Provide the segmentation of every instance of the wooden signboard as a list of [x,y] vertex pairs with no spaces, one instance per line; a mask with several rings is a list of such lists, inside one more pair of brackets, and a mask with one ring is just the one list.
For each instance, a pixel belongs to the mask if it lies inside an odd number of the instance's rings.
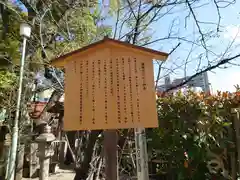
[[154,83],[154,76],[152,58],[165,60],[168,54],[114,40],[106,38],[101,41],[79,50],[68,54],[52,61],[52,65],[59,67],[65,66],[65,91],[64,114],[64,130],[68,131],[75,130],[117,129],[143,127],[158,127],[156,107],[156,101]]

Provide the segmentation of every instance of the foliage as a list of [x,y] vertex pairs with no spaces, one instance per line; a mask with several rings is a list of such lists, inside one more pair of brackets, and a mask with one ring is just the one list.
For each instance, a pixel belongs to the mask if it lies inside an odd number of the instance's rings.
[[0,109],[4,107],[8,104],[8,102],[10,99],[10,93],[14,90],[16,82],[16,77],[14,73],[9,72],[5,70],[1,70],[3,71],[0,71],[0,105],[1,103]]
[[[27,9],[28,13],[22,13],[22,10],[10,3],[2,3],[0,4],[2,11],[0,12],[3,18],[1,17],[0,32],[2,39],[0,43],[0,68],[8,69],[17,72],[19,61],[20,60],[21,40],[19,34],[19,27],[21,22],[29,23],[32,27],[31,37],[28,41],[27,50],[27,60],[25,68],[26,72],[33,72],[35,73],[44,67],[51,59],[84,46],[92,42],[98,37],[111,33],[111,27],[98,26],[98,22],[101,20],[101,16],[97,1],[93,0],[84,2],[76,0],[69,4],[68,2],[59,0],[54,2],[48,1],[45,2],[39,1],[30,2],[26,1],[21,1]],[[29,73],[25,73],[26,76]]]
[[[0,44],[0,64],[1,68],[4,67],[8,66],[12,64],[17,64],[19,63],[20,55],[20,39],[19,32],[20,20],[24,18],[24,14],[22,14],[19,10],[19,9],[12,7],[9,4],[9,8],[11,8],[11,12],[9,9],[4,10],[7,11],[8,16],[4,21],[4,18],[1,18],[0,23],[0,35],[1,39]],[[17,10],[20,14],[16,14]]]
[[[161,173],[175,171],[173,172],[178,172],[178,179],[207,179],[209,174],[206,163],[209,159],[208,154],[210,151],[219,154],[221,153],[231,139],[226,139],[227,127],[231,126],[232,119],[231,108],[239,107],[240,99],[239,92],[234,93],[222,92],[224,93],[219,92],[215,95],[200,93],[195,93],[189,90],[185,93],[179,92],[175,94],[171,94],[158,98],[157,103],[159,127],[148,132],[148,137],[152,140],[149,144],[151,151],[151,159],[157,159],[166,160],[167,163],[160,165],[158,172]],[[185,151],[188,155],[189,160],[186,162],[186,156],[184,156]]]
[[[98,1],[94,0],[90,0],[84,1],[80,0],[66,1],[58,0],[54,1],[47,1],[37,0],[35,1],[21,1],[28,11],[27,16],[21,16],[21,10],[10,11],[14,7],[10,4],[0,3],[1,8],[5,10],[0,12],[2,16],[5,12],[5,21],[2,21],[0,27],[1,34],[5,36],[5,40],[0,42],[0,55],[12,65],[16,65],[14,62],[20,59],[20,53],[21,43],[19,35],[19,26],[21,22],[29,23],[32,27],[32,32],[31,36],[28,40],[26,61],[25,70],[25,79],[26,86],[24,86],[22,102],[21,116],[23,117],[20,121],[20,137],[29,136],[29,128],[27,128],[28,119],[26,109],[26,105],[30,100],[33,92],[32,91],[33,77],[29,74],[34,74],[41,69],[45,68],[45,73],[51,76],[45,76],[51,83],[52,86],[55,90],[50,100],[49,104],[57,101],[56,97],[63,92],[63,80],[62,71],[50,68],[44,66],[52,59],[82,47],[102,38],[102,36],[111,34],[111,27],[98,23],[105,20],[101,15],[101,11],[98,7]],[[84,177],[87,176],[92,155],[93,147],[97,138],[96,134],[89,132],[90,142],[84,149],[79,159],[81,167],[76,170],[76,178],[80,176]],[[18,70],[18,66],[11,66],[2,74],[3,78],[1,84],[3,87],[0,91],[3,100],[7,100],[10,99],[9,95],[5,92],[8,87],[9,93],[11,89],[15,87],[13,82]],[[9,73],[8,70],[13,70],[16,74]],[[117,4],[111,4],[112,8]],[[50,73],[46,73],[49,69]],[[112,14],[114,11],[111,8]],[[7,109],[8,113],[11,110]],[[43,119],[46,121],[49,119]],[[1,63],[0,68],[2,68]]]
[[53,58],[77,49],[90,43],[96,39],[100,38],[99,36],[105,35],[111,33],[111,28],[103,25],[99,26],[99,21],[102,21],[101,12],[97,1],[93,0],[84,2],[79,0],[75,0],[70,3],[68,2],[59,0],[54,2],[50,1],[43,2],[39,0],[30,2],[26,1],[21,1],[27,9],[28,13],[22,13],[21,10],[10,3],[6,3],[0,4],[3,11],[1,11],[2,19],[0,27],[0,33],[4,38],[0,43],[0,56],[9,62],[19,61],[20,57],[20,46],[19,27],[21,22],[28,22],[32,27],[32,34],[28,48],[28,54],[31,70],[35,70],[31,68],[37,68],[37,70],[43,66],[41,65],[48,62]]

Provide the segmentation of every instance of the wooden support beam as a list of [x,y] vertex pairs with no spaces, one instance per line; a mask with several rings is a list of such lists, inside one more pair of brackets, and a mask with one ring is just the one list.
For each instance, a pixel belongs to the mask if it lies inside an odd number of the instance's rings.
[[[237,163],[237,159],[235,151],[232,150],[235,148],[235,144],[234,143],[230,143],[228,148],[230,148],[231,149],[229,153],[230,162],[230,166],[231,167],[227,168],[231,170],[230,175],[231,173],[231,178],[233,179],[237,179],[237,168],[236,170],[237,166],[236,168]],[[232,126],[228,127],[228,135],[227,135],[229,139],[233,142],[234,142],[235,138],[235,132],[233,128],[234,128],[232,123]]]
[[105,168],[106,180],[117,180],[118,178],[117,160],[117,131],[115,130],[107,130],[105,131],[104,132],[104,146],[105,164]]
[[235,133],[236,141],[237,159],[237,166],[238,164],[237,172],[239,175],[240,171],[240,108],[234,108],[230,111],[234,114],[234,120],[233,125]]

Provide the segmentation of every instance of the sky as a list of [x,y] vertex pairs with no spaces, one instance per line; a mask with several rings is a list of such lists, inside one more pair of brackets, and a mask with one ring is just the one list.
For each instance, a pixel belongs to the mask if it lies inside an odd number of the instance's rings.
[[[239,17],[240,7],[240,1],[236,1],[236,3],[225,8],[220,9],[221,17],[221,24],[220,31],[217,38],[214,38],[207,43],[207,45],[211,45],[210,49],[219,55],[223,53],[232,42],[234,40],[232,47],[227,54],[230,56],[240,53],[240,49],[237,47],[240,43],[240,21]],[[187,26],[185,29],[185,19],[189,12],[185,7],[179,6],[179,8],[174,8],[174,10],[170,11],[169,15],[165,16],[151,26],[152,36],[152,40],[168,36],[169,31],[169,27],[172,27],[172,23],[174,19],[174,28],[172,28],[173,32],[178,32],[178,36],[184,37],[188,37],[188,39],[195,39],[197,35],[193,36],[194,31],[196,35],[197,30],[196,25],[191,16],[187,21]],[[208,73],[209,81],[211,84],[211,89],[215,92],[219,90],[222,91],[235,91],[234,85],[240,84],[240,66],[233,66],[227,65],[227,68],[215,69]],[[201,0],[201,7],[194,9],[194,11],[199,21],[218,22],[218,16],[215,4],[208,4],[209,0]],[[191,45],[188,43],[183,43],[180,48],[169,57],[165,66],[172,69],[175,68],[183,63],[188,55]],[[151,48],[169,53],[176,45],[179,41],[170,40],[158,42],[149,46]],[[187,75],[191,75],[195,73],[198,60],[198,58],[203,49],[195,48],[193,52],[190,56],[191,62],[187,64]],[[185,74],[183,69],[179,69],[170,74],[172,80],[176,78],[183,77]],[[216,33],[216,25],[209,25],[201,24],[202,31],[214,30]],[[209,60],[217,60],[216,56],[209,55]],[[202,61],[201,66],[206,66],[207,61]],[[158,70],[158,66],[155,66],[155,78]],[[113,20],[109,23],[115,25],[115,21]],[[227,4],[219,4],[221,7]],[[237,59],[234,63],[240,63]],[[108,0],[104,2],[108,5]]]
[[[240,66],[235,66],[233,65],[225,69],[217,69],[212,72],[210,72],[208,73],[210,81],[211,82],[214,89],[216,92],[216,90],[227,91],[233,92],[235,90],[234,85],[240,84]],[[240,30],[238,26],[238,24],[240,25],[239,19],[235,21],[234,21],[227,26],[227,30],[223,38],[228,40],[236,37],[236,43],[239,44],[240,42]],[[235,61],[233,62],[240,64],[240,60],[239,59]],[[240,4],[238,4],[238,9],[240,8]],[[240,52],[238,49],[237,51],[240,53]]]
[[[225,69],[217,69],[212,72],[208,73],[210,81],[214,90],[229,91],[233,91],[235,90],[234,85],[239,84],[240,84],[240,66],[232,66]],[[240,33],[239,29],[240,21],[239,16],[238,17],[235,15],[239,15],[240,4],[239,0],[234,6],[228,8],[230,9],[228,10],[223,11],[222,15],[223,19],[223,23],[226,27],[226,31],[222,34],[223,41],[228,41],[228,42],[235,38],[236,45],[240,44]],[[236,52],[236,53],[240,53],[239,49],[235,48],[234,48]],[[233,61],[240,64],[240,60],[239,59],[235,61]],[[217,48],[220,45],[216,45]]]
[[[220,27],[221,31],[218,35],[220,36],[206,43],[211,46],[211,50],[220,54],[225,51],[227,46],[231,43],[234,38],[234,42],[235,41],[229,54],[230,56],[235,54],[240,53],[240,50],[237,45],[240,44],[240,21],[239,17],[240,7],[240,1],[236,1],[235,4],[228,7],[220,10],[221,16],[221,23],[222,27]],[[185,28],[185,21],[189,11],[186,11],[185,7],[179,6],[179,8],[175,8],[169,15],[165,16],[151,26],[152,35],[152,39],[157,39],[161,37],[165,37],[168,35],[170,25],[172,28],[173,32],[178,33],[178,36],[184,37],[188,37],[188,39],[196,39],[196,34],[194,37],[193,32],[197,32],[196,25],[191,16],[187,20],[187,25]],[[234,91],[234,85],[240,84],[240,66],[233,66],[227,65],[227,68],[215,69],[209,73],[208,71],[209,80],[212,86],[213,91]],[[167,68],[174,68],[181,65],[185,60],[188,55],[189,50],[191,49],[191,45],[187,43],[183,43],[168,59],[166,65]],[[218,21],[216,7],[212,4],[208,5],[204,5],[205,2],[209,2],[209,0],[201,0],[203,6],[194,10],[199,21],[216,22]],[[154,49],[163,51],[168,53],[176,45],[178,41],[174,40],[168,40],[163,42],[163,41],[150,45],[150,47]],[[191,75],[195,73],[197,64],[195,59],[198,58],[200,53],[204,50],[195,47],[193,53],[189,56],[192,61],[187,64],[187,75]],[[185,75],[183,69],[177,69],[171,75],[171,79],[182,77]],[[201,27],[203,27],[203,31],[213,30],[217,26],[201,24]],[[11,0],[16,3],[26,12],[26,9],[23,5],[19,4],[19,0]],[[206,65],[207,60],[203,60],[202,66]],[[214,60],[216,57],[210,55],[209,58]],[[110,24],[115,24],[114,20],[110,20]],[[240,59],[233,62],[240,64]],[[105,5],[110,3],[107,1],[105,1]],[[157,66],[155,66],[155,72],[157,72]],[[174,19],[174,26],[171,25]]]
[[[240,21],[239,17],[240,7],[240,1],[236,1],[234,5],[228,7],[220,11],[222,19],[221,20],[222,28],[220,28],[222,32],[220,33],[218,38],[215,38],[207,44],[211,45],[211,49],[215,52],[221,53],[225,52],[226,48],[231,44],[234,38],[234,42],[230,51],[229,56],[233,56],[240,52],[238,46],[240,43]],[[235,90],[234,85],[240,84],[240,66],[233,66],[227,65],[227,68],[215,69],[208,73],[210,83],[214,92],[218,90],[223,91],[231,91],[231,92]],[[178,12],[171,16],[170,15],[161,21],[156,23],[153,27],[153,29],[158,30],[153,34],[157,37],[163,37],[167,35],[169,30],[170,22],[178,16],[176,26],[184,26],[187,11],[183,11],[179,8]],[[217,13],[216,9],[214,5],[208,5],[194,10],[199,21],[215,22],[219,21],[216,18]],[[175,63],[179,60],[178,66],[182,63],[181,58],[185,61],[185,57],[188,55],[189,49],[192,47],[188,44],[186,44],[168,58],[169,64]],[[180,35],[185,36],[191,35],[193,31],[197,31],[196,26],[194,21],[190,18],[188,21],[188,27],[178,29]],[[176,42],[167,42],[169,43],[159,44],[153,45],[152,48],[157,49],[163,50],[167,52],[176,45]],[[193,75],[196,69],[196,61],[192,61],[194,62],[188,64],[188,70],[187,75]],[[183,71],[171,74],[171,79],[182,77],[184,76]],[[190,57],[194,59],[200,51],[197,48]],[[213,28],[213,26],[207,25],[203,26],[203,30],[208,30]],[[240,60],[233,61],[240,64]],[[200,1],[204,4],[204,0]],[[208,57],[211,58],[215,59],[215,57]],[[202,64],[204,65],[204,61]]]
[[23,12],[27,12],[27,10],[25,6],[20,2],[22,1],[16,0],[11,0],[12,2],[21,8]]
[[[229,91],[233,91],[235,90],[234,85],[239,84],[240,84],[240,66],[231,66],[225,69],[217,69],[212,72],[208,72],[210,83],[211,83],[214,90]],[[240,33],[239,29],[240,21],[239,16],[238,17],[235,15],[239,15],[240,5],[240,1],[237,1],[237,3],[231,7],[229,7],[229,9],[222,12],[223,21],[222,23],[226,26],[226,30],[222,35],[223,41],[231,42],[234,38],[237,46],[240,42]],[[236,53],[240,53],[239,49],[235,48],[234,48],[236,52]],[[233,61],[240,64],[240,60],[239,59],[235,61]],[[216,47],[221,47],[217,43]]]

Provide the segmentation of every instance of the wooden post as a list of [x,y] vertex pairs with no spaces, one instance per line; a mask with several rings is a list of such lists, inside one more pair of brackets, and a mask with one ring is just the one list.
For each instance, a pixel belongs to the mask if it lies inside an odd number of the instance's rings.
[[148,162],[147,144],[146,139],[145,129],[143,128],[136,128],[135,131],[135,138],[136,156],[137,170],[137,174],[138,180],[149,180]]
[[[230,154],[229,152],[230,158],[230,162],[231,178],[233,179],[237,179],[236,166],[237,162],[236,161],[236,155],[235,151],[232,150],[235,149],[235,145],[236,147],[235,143],[231,143],[228,148],[232,149],[231,150]],[[228,136],[230,139],[230,140],[234,142],[233,140],[236,138],[234,138],[235,134],[233,130],[234,125],[232,123],[232,126],[228,127]]]
[[4,176],[4,165],[5,161],[4,150],[4,142],[1,142],[0,140],[0,179],[5,179],[3,178]]
[[234,122],[233,124],[236,135],[235,137],[236,137],[237,156],[238,168],[238,175],[240,172],[240,122],[239,111],[240,109],[239,108],[235,108],[231,110],[232,112],[233,114],[234,112]]
[[106,180],[117,180],[118,173],[117,164],[117,131],[115,130],[107,130],[105,131],[104,132],[104,146],[105,164],[105,168]]
[[60,153],[59,157],[60,159],[59,158],[60,164],[60,166],[64,164],[67,152],[67,147],[68,149],[67,142],[65,141],[61,141],[60,146]]
[[232,179],[237,179],[236,176],[237,178],[236,169],[236,157],[234,152],[231,152],[230,155],[231,169],[231,175]]

